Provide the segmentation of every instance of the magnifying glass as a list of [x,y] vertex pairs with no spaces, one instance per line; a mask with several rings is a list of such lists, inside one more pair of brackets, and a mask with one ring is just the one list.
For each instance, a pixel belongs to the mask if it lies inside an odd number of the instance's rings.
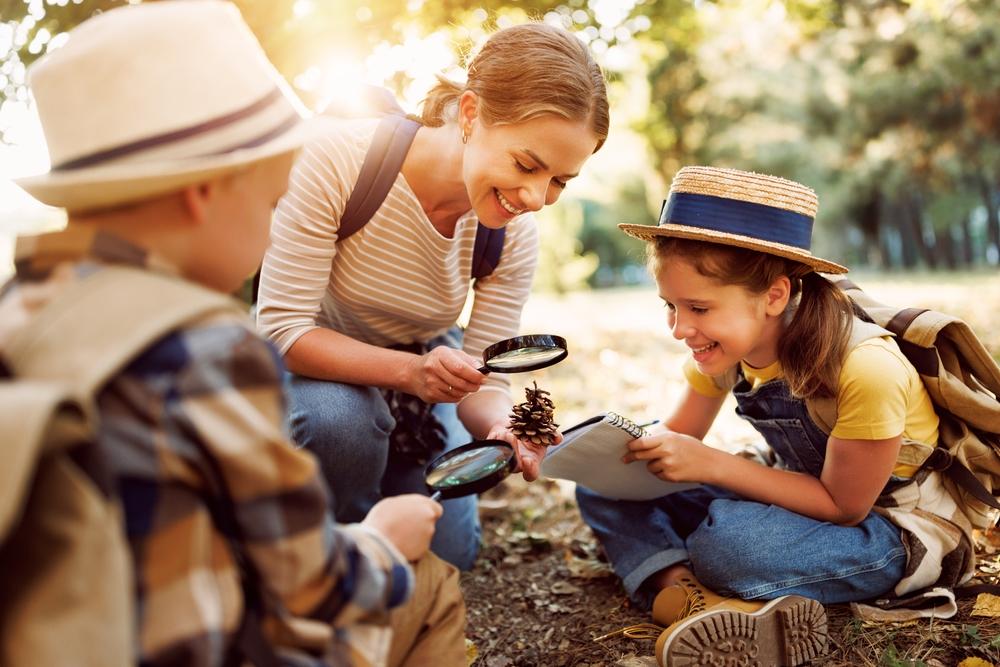
[[425,482],[433,500],[443,500],[475,494],[488,490],[507,477],[516,466],[516,458],[513,446],[502,440],[477,440],[444,453],[430,462],[425,471]]
[[566,340],[560,336],[545,334],[519,336],[503,340],[486,348],[483,353],[484,365],[478,369],[482,373],[497,372],[508,373],[532,371],[550,366],[566,358],[568,352]]

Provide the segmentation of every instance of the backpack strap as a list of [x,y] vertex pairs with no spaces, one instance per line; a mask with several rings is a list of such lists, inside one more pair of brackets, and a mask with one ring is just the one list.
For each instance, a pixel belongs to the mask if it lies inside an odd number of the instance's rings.
[[86,400],[110,378],[150,344],[185,322],[214,311],[227,311],[242,315],[243,311],[234,299],[185,281],[145,270],[118,266],[107,266],[70,286],[50,303],[20,332],[11,341],[4,353],[14,376],[39,380],[54,380],[70,384],[76,397]]
[[[837,421],[838,416],[837,397],[826,397],[824,398],[811,398],[806,400],[806,406],[810,416],[816,425],[827,434],[831,433]],[[846,346],[844,359],[862,343],[871,339],[894,335],[889,331],[874,323],[865,321],[855,317],[852,323],[851,331]]]
[[[384,115],[376,128],[371,144],[364,158],[358,178],[341,217],[338,235],[338,242],[347,238],[363,227],[380,208],[395,182],[417,131],[421,124],[403,115],[401,111]],[[491,229],[478,223],[474,247],[471,278],[480,279],[491,274],[499,263],[504,244],[505,228]]]
[[364,159],[358,178],[341,217],[337,241],[346,239],[366,224],[381,206],[396,180],[415,135],[422,125],[404,116],[396,114],[386,114],[376,128],[372,141]]
[[499,263],[504,244],[506,227],[495,229],[486,227],[479,222],[475,240],[471,277],[476,280],[490,276]]

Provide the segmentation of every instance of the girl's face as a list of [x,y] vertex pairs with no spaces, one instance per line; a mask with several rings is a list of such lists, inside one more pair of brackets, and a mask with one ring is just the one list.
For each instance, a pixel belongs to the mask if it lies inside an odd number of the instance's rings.
[[529,211],[537,211],[558,199],[569,180],[575,177],[597,147],[598,139],[586,121],[571,121],[558,116],[548,114],[514,124],[487,125],[475,117],[469,124],[471,128],[463,159],[463,178],[472,207],[483,226],[499,229],[516,216]]
[[656,279],[660,295],[668,310],[668,322],[674,337],[687,345],[700,372],[712,376],[723,374],[742,360],[755,367],[764,367],[776,361],[776,344],[780,331],[777,322],[787,303],[787,298],[775,293],[775,287],[763,294],[753,294],[743,286],[726,284],[699,273],[691,263],[679,256],[661,259]]

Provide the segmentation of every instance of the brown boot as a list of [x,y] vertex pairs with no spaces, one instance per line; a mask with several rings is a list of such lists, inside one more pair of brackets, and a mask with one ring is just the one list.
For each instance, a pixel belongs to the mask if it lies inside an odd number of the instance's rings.
[[689,665],[704,665],[739,664],[790,667],[798,666],[823,654],[826,648],[827,627],[825,610],[819,602],[799,596],[785,596],[768,602],[752,602],[735,599],[728,599],[676,621],[661,634],[656,644],[656,657],[661,667],[681,667]]
[[663,589],[659,592],[654,600],[652,610],[652,617],[655,622],[665,627],[689,615],[703,611],[707,608],[733,598],[721,596],[712,591],[691,576],[679,578],[678,583]]

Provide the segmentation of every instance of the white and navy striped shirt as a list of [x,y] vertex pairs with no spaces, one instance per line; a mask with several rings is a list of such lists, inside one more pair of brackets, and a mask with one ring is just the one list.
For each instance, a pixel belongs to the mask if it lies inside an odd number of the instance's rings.
[[[330,132],[304,149],[292,170],[289,189],[275,210],[270,246],[263,261],[258,304],[258,329],[285,354],[299,337],[316,327],[327,327],[367,343],[380,346],[426,341],[454,326],[467,300],[477,220],[472,210],[459,217],[453,238],[445,238],[436,230],[401,173],[380,208],[366,225],[342,242],[337,244],[340,217],[353,188],[378,121],[365,119],[331,123]],[[486,346],[518,333],[521,311],[529,293],[538,257],[538,233],[534,217],[527,213],[509,222],[499,265],[491,275],[474,283],[474,301],[462,349],[478,358]],[[486,383],[506,387],[510,384],[503,375],[492,374]]]

